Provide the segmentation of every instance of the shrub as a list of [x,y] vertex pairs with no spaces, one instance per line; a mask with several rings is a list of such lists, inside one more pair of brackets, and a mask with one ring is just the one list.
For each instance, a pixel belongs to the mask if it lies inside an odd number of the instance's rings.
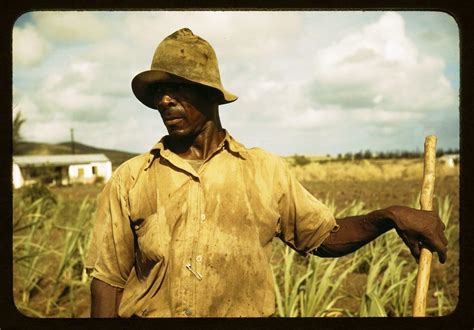
[[312,162],[311,161],[308,157],[307,157],[303,155],[299,155],[295,154],[293,157],[293,164],[296,166],[304,166]]
[[57,201],[54,195],[48,188],[48,187],[41,183],[35,183],[35,184],[22,188],[21,192],[20,192],[22,200],[27,203],[31,204],[40,199],[43,199],[45,203],[49,206],[56,205]]

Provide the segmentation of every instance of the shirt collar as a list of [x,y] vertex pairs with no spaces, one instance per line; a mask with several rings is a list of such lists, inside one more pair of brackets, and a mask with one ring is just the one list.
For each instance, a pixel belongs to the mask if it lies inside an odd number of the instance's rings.
[[[224,147],[232,153],[236,154],[243,158],[244,158],[244,154],[246,150],[245,146],[238,142],[229,134],[227,130],[224,129],[225,133],[225,137],[217,149]],[[164,143],[168,135],[164,136],[150,149],[147,162],[145,169],[148,169],[152,164],[154,159],[161,156],[167,157],[167,154],[171,153],[171,151],[165,148]]]
[[226,148],[230,151],[234,153],[238,154],[243,157],[243,153],[247,152],[245,146],[235,140],[227,131],[228,130],[224,130],[226,135],[222,143],[223,143]]

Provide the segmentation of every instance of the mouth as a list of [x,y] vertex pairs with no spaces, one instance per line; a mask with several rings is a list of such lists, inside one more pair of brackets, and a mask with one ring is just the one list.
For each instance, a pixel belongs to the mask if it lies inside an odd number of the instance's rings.
[[184,119],[180,117],[175,117],[173,118],[165,118],[164,121],[167,126],[175,125],[179,123]]

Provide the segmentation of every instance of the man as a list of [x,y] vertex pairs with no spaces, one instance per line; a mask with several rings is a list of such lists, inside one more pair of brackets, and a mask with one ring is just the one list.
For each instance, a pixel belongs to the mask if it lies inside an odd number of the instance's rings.
[[117,169],[101,194],[93,240],[87,266],[93,269],[91,316],[96,317],[138,317],[271,316],[275,309],[274,289],[270,263],[272,240],[276,236],[301,254],[314,254],[321,257],[336,257],[351,253],[390,229],[395,229],[406,244],[415,258],[419,257],[421,243],[438,253],[440,262],[445,263],[447,241],[443,233],[444,227],[436,213],[395,206],[362,215],[335,220],[330,210],[299,185],[282,159],[258,148],[248,149],[233,139],[222,127],[217,106],[234,101],[238,98],[223,88],[215,53],[208,43],[185,28],[175,32],[163,40],[156,49],[150,70],[138,74],[132,81],[133,92],[140,101],[149,107],[158,110],[169,133],[148,152],[126,162]]

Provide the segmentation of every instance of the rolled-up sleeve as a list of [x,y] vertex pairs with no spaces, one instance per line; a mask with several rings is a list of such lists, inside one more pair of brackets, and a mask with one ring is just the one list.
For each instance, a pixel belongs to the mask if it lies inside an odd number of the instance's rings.
[[92,238],[85,267],[91,269],[91,276],[111,285],[117,287],[123,288],[125,285],[134,263],[134,239],[132,230],[130,225],[128,208],[125,197],[121,194],[120,179],[119,177],[114,176],[106,185],[99,197]]
[[279,198],[278,205],[280,214],[279,237],[283,241],[296,251],[303,254],[309,253],[318,247],[329,235],[331,231],[337,229],[337,223],[331,210],[305,189],[295,177],[286,164],[282,164],[276,171],[276,181],[279,192]]

